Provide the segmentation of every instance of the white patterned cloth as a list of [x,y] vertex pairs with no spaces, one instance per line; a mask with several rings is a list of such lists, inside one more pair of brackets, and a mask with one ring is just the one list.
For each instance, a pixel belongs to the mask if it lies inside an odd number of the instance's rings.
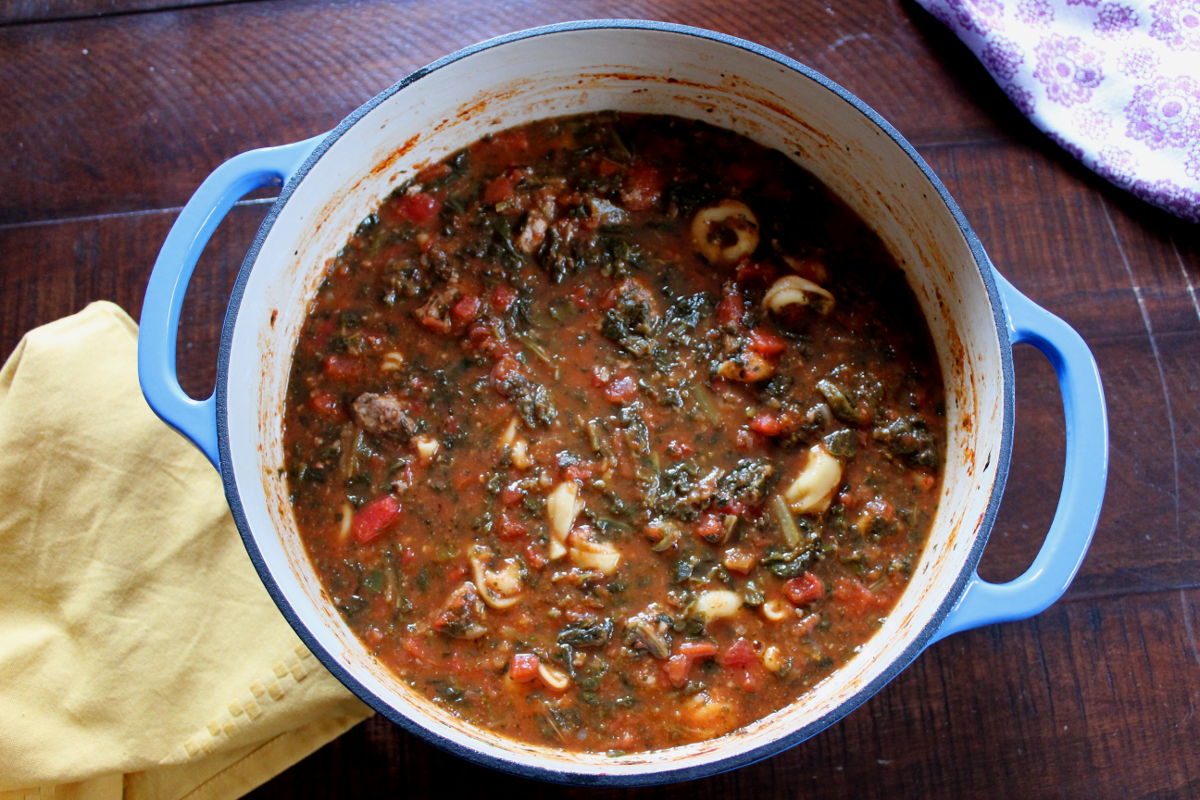
[[1200,0],[918,0],[932,15],[952,29],[976,55],[1009,97],[1043,132],[1096,173],[1145,200],[1191,222],[1200,222]]

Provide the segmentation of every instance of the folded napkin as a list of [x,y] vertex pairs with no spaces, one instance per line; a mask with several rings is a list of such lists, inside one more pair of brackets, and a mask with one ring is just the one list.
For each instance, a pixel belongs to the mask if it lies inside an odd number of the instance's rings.
[[1190,222],[1200,222],[1200,0],[918,0],[928,11],[954,31],[976,55],[1010,98],[1043,132],[1096,173],[1137,196]]
[[141,396],[136,373],[136,325],[119,307],[95,302],[80,313],[29,332],[0,371],[0,798],[232,798],[242,795],[365,718],[370,711],[321,667],[284,621],[257,578],[229,514],[217,474],[196,450],[154,417]]

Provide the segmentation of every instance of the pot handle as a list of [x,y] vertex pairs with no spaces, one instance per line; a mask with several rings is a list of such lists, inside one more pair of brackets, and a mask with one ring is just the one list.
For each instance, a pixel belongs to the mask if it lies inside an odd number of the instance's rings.
[[269,186],[282,186],[295,172],[324,136],[319,136],[296,143],[253,150],[235,156],[217,168],[204,180],[184,207],[169,232],[157,258],[148,282],[141,312],[138,340],[138,370],[141,389],[149,405],[160,418],[196,445],[215,467],[219,467],[214,393],[201,400],[190,397],[179,385],[176,367],[177,338],[181,309],[190,279],[201,253],[218,225],[238,200],[254,190]]
[[975,571],[962,595],[930,642],[957,632],[994,623],[1024,619],[1040,613],[1060,598],[1069,586],[1085,557],[1097,523],[1105,489],[1108,458],[1108,433],[1106,407],[1099,373],[1094,357],[1081,336],[1066,323],[1031,301],[993,269],[999,293],[1007,312],[1010,338],[1013,344],[1027,342],[1042,352],[1054,367],[1062,394],[1066,432],[1064,474],[1058,506],[1039,553],[1025,573],[1010,582],[996,584],[981,579]]

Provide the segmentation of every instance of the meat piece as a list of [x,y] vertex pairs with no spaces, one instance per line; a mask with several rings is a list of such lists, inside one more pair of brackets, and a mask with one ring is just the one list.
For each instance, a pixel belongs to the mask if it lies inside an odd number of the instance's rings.
[[647,652],[656,659],[665,660],[671,655],[672,639],[665,615],[658,610],[655,604],[648,609],[625,620],[625,642],[630,648]]
[[477,588],[471,581],[466,581],[451,594],[443,607],[436,615],[431,623],[432,628],[442,634],[454,638],[472,640],[480,637],[487,633],[487,628],[483,623],[486,610]]
[[531,212],[515,241],[516,248],[527,255],[533,254],[542,244],[549,226],[548,220],[538,212]]
[[395,396],[384,394],[364,393],[353,401],[352,408],[355,419],[364,430],[379,435],[394,435],[408,437],[417,432],[417,425],[407,413],[404,402]]
[[456,297],[456,291],[448,287],[430,295],[424,304],[414,309],[412,313],[419,323],[435,333],[446,334],[453,332],[455,326],[450,314],[450,307]]

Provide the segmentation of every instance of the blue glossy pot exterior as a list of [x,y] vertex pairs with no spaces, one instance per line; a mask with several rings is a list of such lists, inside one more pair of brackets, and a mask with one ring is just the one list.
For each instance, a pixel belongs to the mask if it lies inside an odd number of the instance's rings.
[[[959,630],[1036,615],[1063,594],[1082,562],[1097,521],[1107,472],[1107,416],[1095,360],[1072,328],[1024,297],[994,269],[954,201],[920,156],[888,123],[845,90],[792,59],[745,41],[707,31],[656,22],[602,20],[562,24],[515,33],[462,50],[418,71],[361,107],[331,133],[298,143],[244,153],[216,169],[185,207],[163,246],[147,289],[139,345],[139,370],[146,399],[160,416],[198,446],[220,471],[238,528],[268,591],[306,644],[351,690],[402,727],[470,760],[529,777],[575,784],[640,785],[692,779],[753,762],[796,744],[832,724],[870,697],[932,642]],[[899,605],[862,652],[803,699],[757,723],[710,742],[621,757],[568,753],[506,739],[458,721],[376,665],[323,595],[296,534],[282,477],[281,412],[291,354],[303,315],[328,259],[389,189],[419,168],[495,130],[542,117],[610,108],[704,118],[788,153],[842,196],[885,240],[905,270],[933,332],[947,386],[948,443],[945,486],[929,544]],[[1067,427],[1065,471],[1058,509],[1038,555],[1025,574],[1003,585],[982,581],[975,572],[1000,501],[1009,464],[1013,421],[1012,344],[1028,342],[1049,357],[1059,379]],[[283,184],[283,189],[242,266],[225,320],[215,394],[201,401],[188,398],[177,384],[174,359],[179,315],[190,274],[213,229],[238,199],[258,187]]]

